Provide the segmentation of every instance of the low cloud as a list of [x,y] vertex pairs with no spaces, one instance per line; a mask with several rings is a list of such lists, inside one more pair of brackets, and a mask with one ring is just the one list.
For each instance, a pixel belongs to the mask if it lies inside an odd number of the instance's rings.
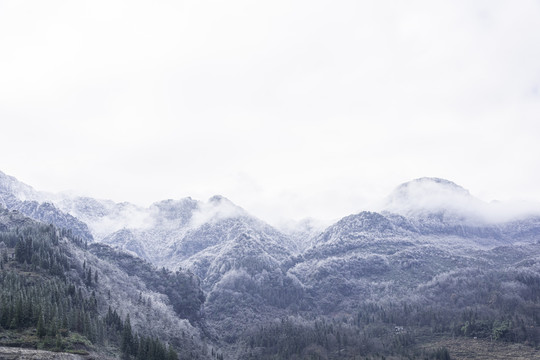
[[468,190],[450,181],[436,178],[421,178],[401,185],[392,192],[380,209],[405,216],[420,217],[435,213],[442,213],[446,216],[460,218],[465,221],[476,222],[500,223],[530,216],[540,216],[540,204],[531,202],[505,202],[493,201],[488,203],[470,194]]
[[193,214],[190,224],[194,228],[208,222],[213,222],[228,218],[243,216],[248,215],[244,210],[227,199],[220,196],[214,196],[205,203],[201,203],[197,210]]
[[133,229],[142,230],[149,229],[154,225],[155,221],[147,209],[138,208],[132,205],[131,205],[105,217],[90,219],[86,221],[91,230],[97,235],[98,240],[121,229]]

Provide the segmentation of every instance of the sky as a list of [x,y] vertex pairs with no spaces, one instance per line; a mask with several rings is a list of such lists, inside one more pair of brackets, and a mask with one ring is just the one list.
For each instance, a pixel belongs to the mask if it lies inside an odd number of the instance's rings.
[[147,205],[160,199],[191,197],[204,200],[218,193],[269,222],[308,217],[332,220],[373,207],[400,183],[430,175],[454,181],[484,201],[503,200],[540,201],[540,4],[539,0],[501,1],[345,1],[133,1],[18,1],[0,0],[0,170],[40,190],[55,192],[69,190],[82,195]]

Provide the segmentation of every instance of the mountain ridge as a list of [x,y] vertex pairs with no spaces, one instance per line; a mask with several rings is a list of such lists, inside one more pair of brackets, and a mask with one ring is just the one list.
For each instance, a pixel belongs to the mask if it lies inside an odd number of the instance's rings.
[[[204,202],[189,198],[157,201],[145,209],[132,204],[85,198],[63,199],[56,210],[77,214],[89,223],[88,229],[94,233],[97,241],[89,245],[90,252],[104,263],[141,258],[160,268],[192,274],[193,278],[185,284],[197,284],[202,291],[161,293],[180,304],[187,297],[202,307],[191,320],[202,339],[218,347],[232,359],[293,358],[324,353],[327,359],[335,359],[340,354],[351,359],[359,353],[388,355],[403,352],[404,359],[418,351],[413,340],[419,333],[429,338],[437,332],[446,336],[496,336],[533,345],[540,322],[526,315],[540,305],[540,256],[540,217],[528,216],[494,221],[483,215],[489,205],[473,197],[468,191],[452,182],[436,178],[422,178],[400,185],[390,196],[389,206],[380,212],[364,211],[346,216],[323,229],[308,221],[283,232],[253,216],[224,197],[215,196]],[[151,277],[139,276],[134,288],[154,291],[165,285]],[[503,322],[510,321],[505,315],[511,301],[515,302],[512,325],[505,326],[511,339],[497,332]],[[394,326],[408,326],[412,330],[406,337],[395,333]],[[129,260],[130,265],[122,270],[141,269],[135,260]],[[515,287],[513,300],[505,297],[505,289]],[[482,309],[480,315],[471,315],[470,308]],[[482,321],[483,327],[470,328],[475,321]],[[522,322],[530,330],[520,331]],[[289,334],[287,338],[279,337],[280,332]]]

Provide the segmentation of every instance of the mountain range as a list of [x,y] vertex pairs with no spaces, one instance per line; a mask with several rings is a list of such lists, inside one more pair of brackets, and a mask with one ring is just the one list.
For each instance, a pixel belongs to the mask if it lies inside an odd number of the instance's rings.
[[[189,198],[159,201],[147,207],[92,198],[39,192],[0,171],[0,206],[20,217],[24,216],[63,230],[85,243],[86,249],[76,250],[104,274],[108,266],[123,274],[124,287],[164,294],[174,312],[155,316],[166,321],[185,319],[183,332],[197,333],[189,347],[191,356],[207,356],[204,349],[209,346],[232,359],[287,358],[343,358],[389,356],[408,358],[414,354],[435,358],[446,351],[457,351],[449,337],[461,336],[464,340],[498,338],[502,344],[522,343],[537,357],[540,338],[540,218],[534,211],[505,210],[504,204],[483,202],[455,183],[439,178],[422,178],[400,185],[387,197],[385,206],[378,212],[363,211],[346,217],[323,229],[307,221],[291,229],[278,229],[253,216],[224,197],[215,196],[204,202]],[[153,273],[162,267],[193,278],[180,287],[185,293],[168,290]],[[180,344],[169,331],[152,329],[171,344]],[[133,323],[144,332],[144,315],[139,315]],[[132,284],[128,279],[132,271],[142,274]],[[120,295],[115,301],[116,307],[127,308]]]

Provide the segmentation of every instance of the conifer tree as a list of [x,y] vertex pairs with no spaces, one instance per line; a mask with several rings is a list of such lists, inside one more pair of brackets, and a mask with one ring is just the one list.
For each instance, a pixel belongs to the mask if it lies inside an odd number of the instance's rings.
[[122,353],[127,355],[131,354],[133,346],[133,337],[130,320],[130,316],[131,315],[127,314],[123,327],[121,342],[121,349]]
[[174,350],[172,346],[169,346],[167,356],[167,360],[179,360],[177,352]]
[[40,313],[37,325],[37,333],[40,338],[43,338],[46,334],[46,328],[45,330],[43,315]]
[[91,267],[89,267],[86,277],[86,284],[87,286],[91,286],[92,282],[92,271]]

